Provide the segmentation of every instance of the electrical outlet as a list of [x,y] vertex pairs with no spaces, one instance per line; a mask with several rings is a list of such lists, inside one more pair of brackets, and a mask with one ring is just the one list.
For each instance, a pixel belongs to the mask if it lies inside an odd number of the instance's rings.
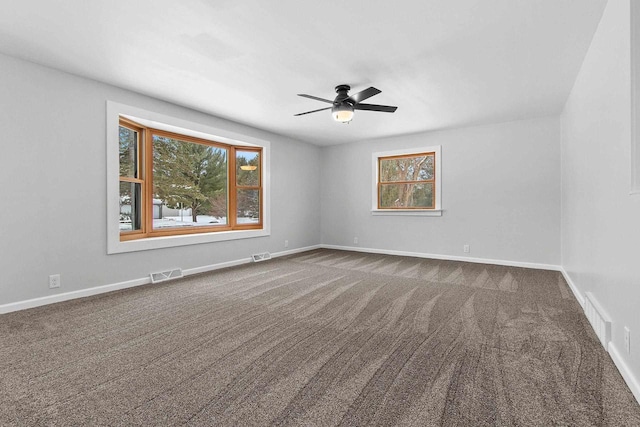
[[463,249],[464,253],[470,253],[470,245],[467,244],[463,246]]
[[358,237],[354,237],[354,241],[353,239],[354,244],[358,244]]
[[289,242],[290,241],[286,240],[284,242],[284,247],[287,248],[288,248],[289,244]]
[[624,347],[628,355],[629,353],[630,355],[630,331],[628,327],[624,327]]
[[51,289],[56,288],[60,288],[61,284],[61,279],[60,274],[56,274],[54,275],[50,275],[49,278],[49,288]]

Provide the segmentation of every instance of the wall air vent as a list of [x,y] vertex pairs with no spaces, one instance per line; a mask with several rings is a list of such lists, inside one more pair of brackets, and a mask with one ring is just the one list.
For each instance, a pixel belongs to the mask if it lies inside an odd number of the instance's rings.
[[150,273],[151,281],[153,284],[166,281],[183,277],[183,271],[179,268],[174,269],[161,272]]
[[271,254],[268,252],[264,252],[266,253],[254,254],[252,255],[252,259],[254,262],[258,262],[267,260],[271,259]]
[[597,336],[605,349],[608,349],[608,344],[611,339],[611,320],[602,309],[592,293],[586,291],[585,296],[585,308],[584,310],[587,318],[591,324]]

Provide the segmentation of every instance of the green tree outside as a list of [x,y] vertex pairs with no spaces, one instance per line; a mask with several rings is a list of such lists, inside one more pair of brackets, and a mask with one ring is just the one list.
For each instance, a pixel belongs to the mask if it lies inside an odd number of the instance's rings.
[[191,208],[192,222],[197,223],[197,215],[226,216],[227,194],[227,150],[223,148],[181,141],[163,136],[153,135],[153,171],[154,193],[155,197],[160,199],[170,208]]

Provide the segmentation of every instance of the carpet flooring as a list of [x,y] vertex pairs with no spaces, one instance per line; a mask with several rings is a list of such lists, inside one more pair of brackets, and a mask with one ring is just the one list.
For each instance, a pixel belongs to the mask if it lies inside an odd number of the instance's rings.
[[0,425],[36,426],[41,425],[354,426],[640,426],[640,408],[598,340],[559,272],[320,249],[295,255],[189,277],[179,281],[150,285],[0,316]]

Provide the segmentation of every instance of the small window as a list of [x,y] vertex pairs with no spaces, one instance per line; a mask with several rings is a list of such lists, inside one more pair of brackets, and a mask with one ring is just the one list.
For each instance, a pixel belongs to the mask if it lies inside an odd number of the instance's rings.
[[414,150],[408,150],[380,153],[374,153],[375,182],[374,201],[371,211],[394,213],[406,212],[416,214],[429,211],[440,213],[440,146]]
[[383,157],[378,158],[379,175],[378,190],[378,209],[435,209],[435,152],[420,153],[420,154]]

